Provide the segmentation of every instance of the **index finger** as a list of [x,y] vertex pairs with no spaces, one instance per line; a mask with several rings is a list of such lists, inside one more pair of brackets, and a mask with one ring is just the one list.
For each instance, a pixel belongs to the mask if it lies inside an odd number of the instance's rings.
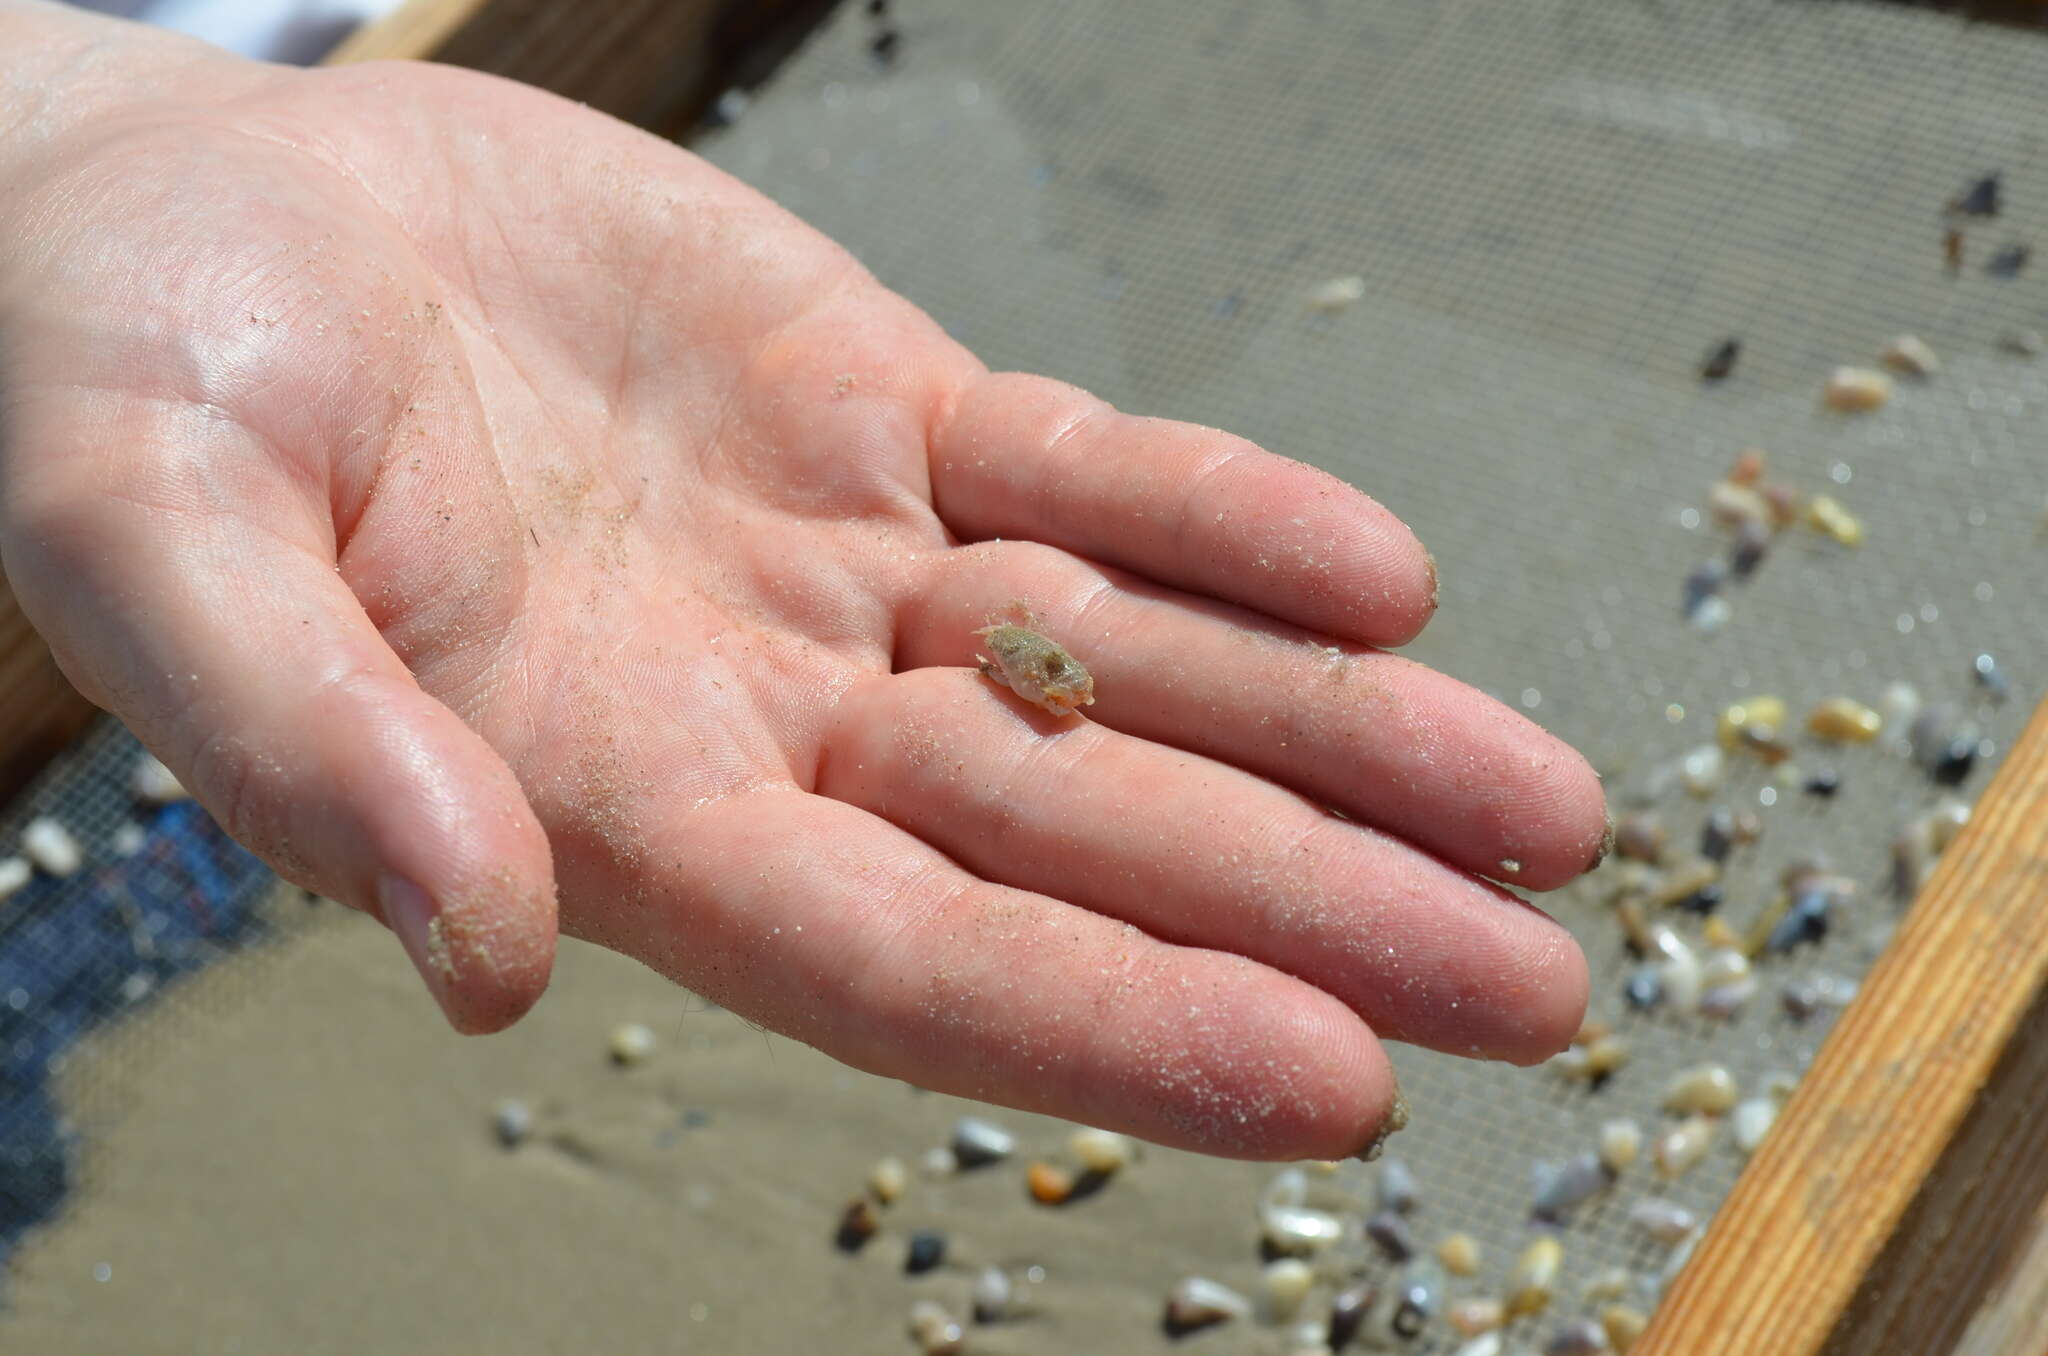
[[962,539],[1021,538],[1044,542],[1185,590],[1227,600],[1329,635],[1376,645],[1399,645],[1418,634],[1436,607],[1435,564],[1410,531],[1390,511],[1337,478],[1223,432],[1177,421],[1127,415],[1071,386],[1040,377],[992,373],[971,382],[934,429],[930,441],[932,496],[941,519]]

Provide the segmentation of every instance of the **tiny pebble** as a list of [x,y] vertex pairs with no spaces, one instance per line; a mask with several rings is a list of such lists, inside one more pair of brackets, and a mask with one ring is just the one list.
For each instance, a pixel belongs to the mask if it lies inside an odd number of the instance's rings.
[[18,856],[0,857],[0,901],[8,898],[26,886],[33,877],[33,868],[26,858]]
[[1993,702],[2001,704],[2010,696],[2011,686],[1996,661],[1995,657],[1988,653],[1979,653],[1973,661],[1973,675],[1975,680]]
[[1777,1099],[1767,1096],[1747,1099],[1736,1106],[1730,1118],[1731,1136],[1738,1149],[1745,1154],[1753,1153],[1768,1133],[1775,1121],[1779,1109]]
[[1866,412],[1878,409],[1889,400],[1893,387],[1892,379],[1881,371],[1843,366],[1833,370],[1826,382],[1823,395],[1825,404],[1831,409],[1842,412]]
[[608,1040],[609,1055],[615,1064],[626,1066],[642,1063],[652,1055],[656,1047],[656,1037],[651,1029],[640,1023],[623,1023],[613,1029]]
[[1837,794],[1840,784],[1839,774],[1833,769],[1823,768],[1808,776],[1803,785],[1803,789],[1807,794],[1822,798],[1831,799]]
[[1718,562],[1708,561],[1698,566],[1687,575],[1682,586],[1681,613],[1685,618],[1696,621],[1703,606],[1717,597],[1727,577],[1728,570]]
[[954,1157],[961,1168],[974,1168],[1007,1159],[1015,1150],[1016,1142],[1014,1135],[996,1124],[978,1117],[961,1117],[954,1126],[951,1145]]
[[1648,1317],[1640,1311],[1623,1305],[1611,1304],[1602,1307],[1597,1316],[1615,1352],[1627,1353],[1648,1327]]
[[1333,1351],[1342,1352],[1350,1345],[1370,1313],[1378,1296],[1377,1286],[1368,1281],[1360,1281],[1339,1292],[1332,1300],[1327,1332],[1327,1344]]
[[1506,1314],[1504,1302],[1494,1298],[1477,1297],[1462,1299],[1451,1304],[1446,1311],[1447,1322],[1454,1332],[1463,1337],[1471,1337],[1497,1329],[1505,1322]]
[[1204,1277],[1194,1276],[1183,1279],[1172,1288],[1166,1304],[1165,1323],[1169,1330],[1177,1335],[1229,1320],[1249,1318],[1253,1312],[1252,1304],[1236,1291]]
[[1817,943],[1826,936],[1830,923],[1830,910],[1833,898],[1827,890],[1809,889],[1796,895],[1787,911],[1772,928],[1764,941],[1764,950],[1776,954],[1789,952],[1804,944]]
[[1885,366],[1904,375],[1925,378],[1940,371],[1940,360],[1930,346],[1916,336],[1909,334],[1902,334],[1893,339],[1881,352],[1880,359]]
[[1425,1259],[1406,1268],[1396,1280],[1393,1296],[1395,1303],[1387,1324],[1388,1329],[1396,1338],[1409,1339],[1419,1335],[1438,1311],[1443,1287],[1442,1273],[1433,1261]]
[[1862,523],[1838,501],[1827,495],[1816,495],[1807,503],[1804,516],[1807,525],[1847,547],[1859,547],[1866,537]]
[[937,1302],[927,1298],[921,1298],[912,1302],[910,1309],[909,1326],[912,1337],[917,1341],[924,1356],[955,1356],[964,1349],[965,1335],[962,1325]]
[[2039,355],[2048,344],[2038,331],[2022,329],[2003,332],[1999,339],[1999,346],[2006,351],[2022,357],[2033,357]]
[[1602,1164],[1615,1175],[1623,1172],[1635,1162],[1640,1152],[1642,1141],[1642,1131],[1635,1119],[1617,1118],[1604,1122],[1599,1129],[1599,1157]]
[[1088,1172],[1100,1175],[1109,1175],[1129,1164],[1133,1156],[1132,1141],[1123,1135],[1101,1129],[1083,1128],[1075,1131],[1069,1138],[1069,1150]]
[[1651,1010],[1660,1005],[1663,997],[1663,984],[1658,968],[1653,965],[1644,965],[1632,971],[1625,981],[1624,990],[1625,999],[1632,1008],[1641,1011]]
[[141,851],[148,841],[147,831],[139,824],[133,821],[127,821],[118,826],[111,837],[110,846],[113,854],[120,858],[129,858]]
[[909,1238],[906,1249],[904,1269],[907,1274],[920,1274],[933,1270],[943,1263],[947,1249],[946,1235],[934,1230],[921,1230],[913,1233]]
[[901,1197],[908,1184],[908,1171],[901,1159],[891,1156],[878,1161],[871,1170],[868,1181],[869,1188],[877,1201],[888,1206]]
[[1729,561],[1730,572],[1737,579],[1748,579],[1763,562],[1773,538],[1770,528],[1763,522],[1753,519],[1746,519],[1737,524]]
[[1996,251],[1985,263],[1984,272],[1989,276],[2002,279],[2010,279],[2018,276],[2030,259],[2031,251],[2029,246],[2022,242],[2010,242]]
[[1307,294],[1307,304],[1312,311],[1333,314],[1347,309],[1366,296],[1367,285],[1362,276],[1353,274],[1332,278],[1316,286]]
[[1682,756],[1679,766],[1681,783],[1690,794],[1699,797],[1711,796],[1721,785],[1725,774],[1725,759],[1720,748],[1712,744],[1697,747]]
[[1404,1160],[1388,1156],[1380,1165],[1376,1181],[1378,1200],[1383,1209],[1408,1214],[1415,1210],[1419,1201],[1419,1185],[1413,1173]]
[[130,782],[131,789],[137,798],[147,803],[161,804],[188,798],[190,794],[166,765],[152,755],[144,753],[138,759],[131,773]]
[[1546,1235],[1530,1242],[1517,1259],[1509,1281],[1510,1288],[1506,1303],[1509,1318],[1513,1318],[1541,1312],[1549,1305],[1563,1258],[1562,1245],[1557,1239]]
[[1701,380],[1709,382],[1718,382],[1726,379],[1733,371],[1739,358],[1742,346],[1740,340],[1732,337],[1723,340],[1713,346],[1702,359],[1699,370]]
[[1504,1349],[1504,1339],[1502,1333],[1494,1331],[1476,1337],[1456,1348],[1451,1356],[1502,1356]]
[[77,872],[83,865],[83,851],[77,840],[61,822],[50,816],[37,816],[20,831],[20,851],[37,867],[55,877],[67,877]]
[[983,1269],[977,1276],[971,1292],[972,1313],[976,1322],[986,1324],[1000,1322],[1009,1316],[1014,1295],[1014,1286],[1008,1273],[1000,1267],[990,1266]]
[[1597,1152],[1587,1150],[1559,1163],[1539,1165],[1532,1213],[1537,1219],[1555,1222],[1565,1213],[1612,1185],[1615,1175]]
[[864,1197],[851,1201],[842,1213],[835,1230],[835,1243],[843,1252],[857,1252],[874,1236],[879,1227],[879,1221],[869,1200]]
[[1404,1216],[1393,1210],[1383,1210],[1372,1216],[1365,1224],[1366,1233],[1390,1262],[1400,1263],[1410,1260],[1417,1252],[1416,1240]]
[[1692,1211],[1671,1201],[1656,1197],[1644,1197],[1632,1204],[1628,1213],[1629,1223],[1658,1242],[1673,1247],[1690,1235],[1698,1227],[1698,1218]]
[[1569,1321],[1558,1328],[1544,1348],[1544,1356],[1596,1356],[1610,1349],[1605,1329],[1595,1320],[1590,1318],[1580,1318]]
[[515,1147],[527,1139],[533,1128],[533,1114],[527,1103],[519,1099],[507,1098],[497,1103],[494,1109],[492,1122],[495,1135],[503,1146],[509,1148]]
[[929,1179],[941,1179],[955,1175],[960,1167],[953,1149],[943,1146],[937,1146],[927,1150],[920,1158],[919,1171]]
[[1784,724],[1787,717],[1787,709],[1783,700],[1774,696],[1760,696],[1729,704],[1718,714],[1716,726],[1717,740],[1722,748],[1732,751],[1744,745],[1746,736],[1755,738],[1750,732],[1760,732],[1765,737],[1774,736]]
[[1074,1194],[1075,1182],[1073,1174],[1064,1169],[1042,1160],[1035,1160],[1028,1167],[1026,1175],[1028,1191],[1032,1198],[1041,1204],[1056,1205],[1066,1202]]
[[1481,1263],[1482,1255],[1479,1243],[1469,1234],[1459,1232],[1448,1235],[1440,1242],[1437,1252],[1438,1258],[1447,1271],[1456,1276],[1468,1277],[1477,1273]]
[[1652,1157],[1659,1173],[1667,1179],[1680,1177],[1703,1158],[1713,1138],[1714,1122],[1705,1116],[1694,1114],[1676,1127],[1658,1136],[1652,1147]]
[[1264,1243],[1274,1253],[1284,1255],[1307,1255],[1332,1246],[1344,1236],[1343,1219],[1330,1212],[1298,1206],[1269,1205],[1260,1209],[1261,1236]]
[[1596,1303],[1624,1298],[1635,1288],[1635,1276],[1626,1269],[1619,1267],[1609,1267],[1595,1274],[1588,1282],[1584,1291],[1584,1298],[1589,1303]]
[[1995,217],[2001,208],[2001,173],[1995,171],[1974,181],[1947,203],[1947,211],[1954,215]]
[[1880,713],[1848,697],[1836,696],[1822,701],[1810,714],[1807,722],[1809,731],[1819,738],[1839,742],[1868,742],[1877,737],[1884,725]]
[[1307,1262],[1294,1258],[1281,1258],[1268,1263],[1261,1272],[1261,1285],[1267,1314],[1274,1322],[1287,1322],[1298,1312],[1314,1282],[1314,1270]]
[[1844,1007],[1855,996],[1856,988],[1854,982],[1829,974],[1823,973],[1788,982],[1781,993],[1781,1002],[1786,1012],[1796,1020],[1807,1020],[1823,1009]]

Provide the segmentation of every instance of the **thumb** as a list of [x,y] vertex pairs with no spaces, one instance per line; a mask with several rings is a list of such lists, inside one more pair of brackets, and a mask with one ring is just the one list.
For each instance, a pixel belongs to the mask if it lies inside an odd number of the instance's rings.
[[[395,932],[453,1027],[470,1034],[500,1029],[524,1014],[547,985],[556,937],[553,872],[547,839],[509,766],[482,738],[417,684],[337,574],[328,525],[286,508],[264,525],[210,503],[149,502],[96,485],[26,487],[17,473],[8,486],[3,558],[24,611],[49,641],[63,669],[89,698],[123,718],[232,835],[289,880],[371,913]],[[248,502],[289,503],[292,497],[250,494]]]

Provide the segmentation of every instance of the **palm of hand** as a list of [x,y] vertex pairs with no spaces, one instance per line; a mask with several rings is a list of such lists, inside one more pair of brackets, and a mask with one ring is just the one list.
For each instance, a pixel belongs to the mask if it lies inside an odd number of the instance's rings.
[[[1583,965],[1563,932],[1463,870],[1552,885],[1586,865],[1601,834],[1598,788],[1572,754],[1474,693],[1369,647],[1407,639],[1432,604],[1427,560],[1384,511],[1333,481],[1208,430],[1120,416],[1052,382],[993,375],[824,239],[694,158],[542,95],[446,71],[377,67],[307,75],[235,70],[225,95],[202,111],[108,130],[105,152],[39,186],[44,227],[11,316],[38,344],[11,357],[7,567],[72,674],[183,772],[230,829],[296,879],[386,913],[416,884],[436,921],[407,941],[457,1024],[481,1030],[514,1018],[545,982],[558,881],[563,928],[635,955],[719,1002],[865,1068],[1225,1153],[1328,1157],[1359,1145],[1390,1104],[1393,1080],[1373,1033],[1515,1059],[1538,1058],[1568,1035],[1583,1000]],[[1100,699],[1083,721],[1039,713],[973,673],[974,627],[1017,598],[1095,671]]]

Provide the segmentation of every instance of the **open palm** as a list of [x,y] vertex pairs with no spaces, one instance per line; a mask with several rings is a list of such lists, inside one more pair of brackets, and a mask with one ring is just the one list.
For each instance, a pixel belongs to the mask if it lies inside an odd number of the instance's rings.
[[[865,1069],[1225,1154],[1334,1157],[1370,1141],[1395,1096],[1379,1036],[1526,1062],[1563,1044],[1584,1005],[1584,962],[1563,930],[1477,875],[1551,887],[1595,859],[1605,824],[1596,780],[1571,751],[1470,689],[1375,648],[1410,639],[1434,604],[1433,565],[1398,521],[1341,482],[1212,430],[1119,414],[1067,386],[988,370],[821,236],[691,155],[550,96],[463,72],[395,65],[287,73],[176,47],[177,73],[66,124],[13,177],[0,244],[6,569],[82,690],[128,720],[234,834],[292,879],[374,911],[397,929],[456,1026],[485,1031],[514,1020],[543,989],[559,926],[635,956],[729,1008]],[[1016,599],[1093,671],[1099,700],[1080,717],[1041,712],[975,672],[975,627]]]

